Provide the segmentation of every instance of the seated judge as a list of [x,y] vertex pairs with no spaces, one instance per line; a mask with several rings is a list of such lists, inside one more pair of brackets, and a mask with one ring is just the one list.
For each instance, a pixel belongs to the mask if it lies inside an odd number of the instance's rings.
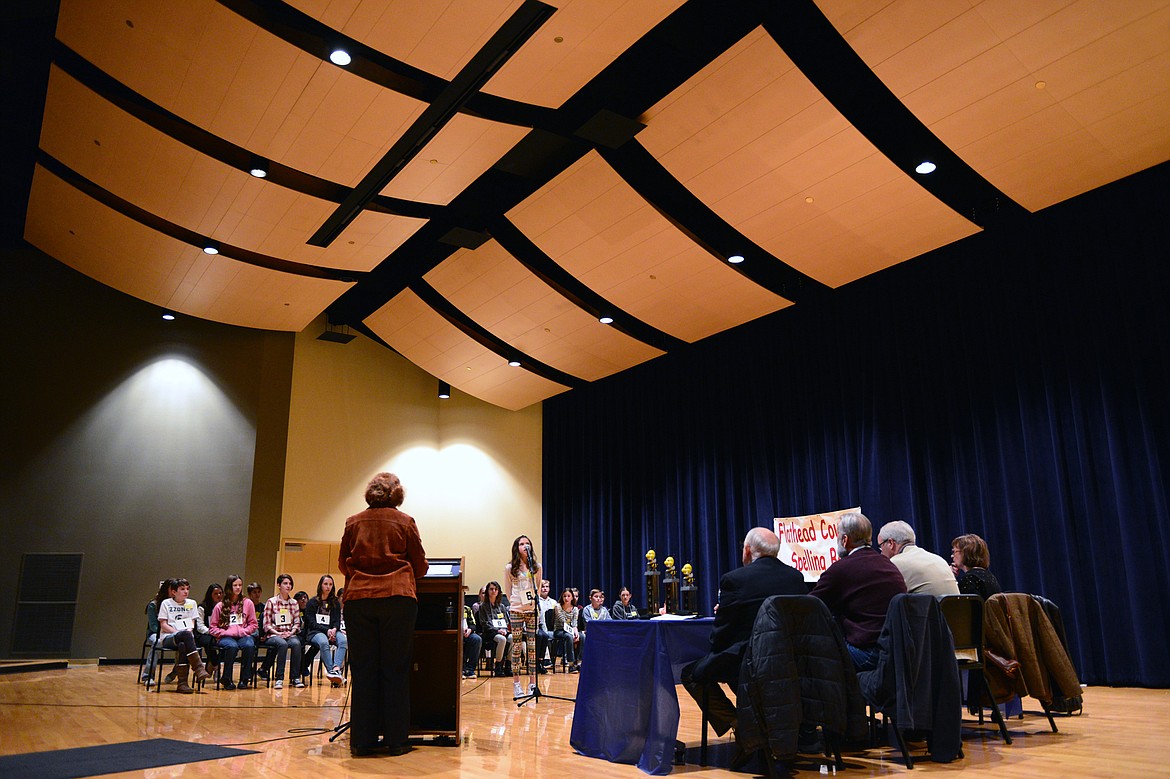
[[847,513],[841,518],[837,531],[838,559],[822,574],[810,594],[821,599],[840,624],[851,656],[858,671],[871,670],[876,667],[877,641],[885,621],[890,602],[896,594],[907,592],[906,584],[898,567],[872,547],[872,525],[862,513]]
[[764,600],[774,595],[805,595],[807,591],[802,573],[777,559],[780,543],[774,532],[757,526],[748,532],[743,543],[742,556],[743,567],[721,576],[710,650],[707,655],[683,668],[680,677],[687,692],[702,706],[704,689],[708,697],[706,713],[712,727],[718,735],[723,736],[735,722],[736,710],[718,683],[725,682],[735,686],[738,682],[740,666],[759,609]]
[[891,560],[902,574],[908,592],[932,595],[938,597],[959,594],[959,589],[949,563],[940,556],[927,551],[916,545],[916,537],[913,528],[905,521],[894,521],[885,524],[878,535],[878,548],[882,555]]

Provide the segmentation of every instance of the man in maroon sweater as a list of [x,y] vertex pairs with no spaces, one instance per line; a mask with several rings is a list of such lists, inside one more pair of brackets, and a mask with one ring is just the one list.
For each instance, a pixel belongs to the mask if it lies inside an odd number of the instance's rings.
[[894,564],[872,547],[872,527],[870,521],[861,513],[849,513],[842,517],[838,526],[838,549],[841,556],[822,574],[810,594],[820,598],[834,615],[841,627],[857,671],[875,668],[877,639],[883,627],[890,601],[896,594],[908,592],[903,577]]

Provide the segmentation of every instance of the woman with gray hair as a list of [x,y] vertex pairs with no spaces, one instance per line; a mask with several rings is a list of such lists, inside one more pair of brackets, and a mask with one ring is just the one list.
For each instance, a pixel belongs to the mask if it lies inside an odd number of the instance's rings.
[[405,492],[397,475],[379,472],[368,484],[365,495],[368,509],[346,519],[337,565],[345,577],[344,609],[352,675],[351,754],[356,757],[403,754],[409,750],[410,699],[409,680],[417,605],[417,579],[427,574],[428,564],[415,520],[399,510]]

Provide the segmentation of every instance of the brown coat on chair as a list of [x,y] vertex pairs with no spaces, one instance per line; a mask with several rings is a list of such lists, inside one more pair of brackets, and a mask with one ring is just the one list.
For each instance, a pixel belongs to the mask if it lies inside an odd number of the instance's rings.
[[986,665],[988,679],[997,702],[1005,702],[1015,694],[1032,696],[1047,705],[1052,702],[1054,695],[1050,681],[1054,679],[1063,695],[1070,698],[1081,696],[1082,691],[1071,661],[1041,605],[1029,595],[1021,593],[995,594],[984,603],[984,629],[986,646],[994,652],[1020,662],[1021,668],[1014,678],[1007,677],[993,662]]

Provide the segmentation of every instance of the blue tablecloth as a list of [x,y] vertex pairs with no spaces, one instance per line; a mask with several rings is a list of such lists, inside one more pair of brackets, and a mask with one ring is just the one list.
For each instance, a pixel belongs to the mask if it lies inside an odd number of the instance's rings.
[[648,774],[663,775],[670,773],[680,714],[676,689],[682,668],[708,653],[714,618],[704,618],[681,621],[596,621],[589,624],[586,648],[579,683],[570,743],[579,754],[621,763],[633,763]]

